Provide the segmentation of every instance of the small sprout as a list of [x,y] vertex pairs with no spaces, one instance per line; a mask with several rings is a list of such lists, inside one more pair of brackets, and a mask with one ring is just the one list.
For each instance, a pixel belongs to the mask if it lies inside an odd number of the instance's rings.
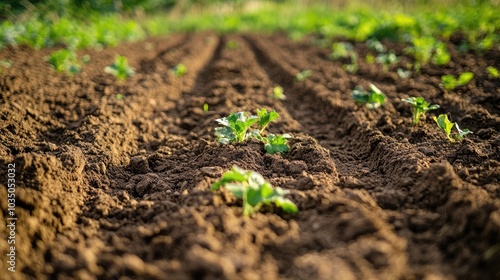
[[498,78],[500,77],[500,73],[498,69],[492,66],[488,66],[487,68],[488,76],[491,78]]
[[[233,113],[228,117],[215,120],[224,126],[220,127],[215,127],[215,134],[219,143],[228,144],[234,142],[240,143],[250,138],[254,138],[264,143],[266,151],[271,154],[287,152],[289,149],[286,138],[287,139],[292,137],[287,134],[281,136],[277,136],[273,134],[269,134],[267,138],[262,135],[268,124],[279,118],[279,114],[273,110],[269,112],[264,108],[257,110],[257,116],[253,115],[247,117],[246,112]],[[254,129],[250,132],[248,132],[254,123],[257,123],[259,129]]]
[[[458,123],[454,123],[450,122],[447,115],[446,114],[442,114],[437,117],[434,116],[434,119],[438,126],[445,134],[451,143],[452,142],[464,140],[462,139],[469,134],[470,134],[474,133],[468,129],[460,129]],[[452,135],[451,133],[453,126],[455,126],[458,132],[458,134]]]
[[209,109],[209,105],[206,103],[204,103],[203,106],[203,110],[206,114],[207,113]]
[[243,142],[250,136],[247,132],[250,127],[260,119],[256,116],[251,116],[247,117],[246,112],[242,111],[243,112],[233,113],[227,117],[221,118],[215,121],[224,126],[220,127],[215,127],[215,134],[217,139],[220,143],[227,144],[234,142],[240,143]]
[[347,42],[340,42],[336,43],[332,43],[332,53],[330,54],[330,58],[334,60],[345,58],[348,58],[354,55],[357,56],[356,53],[352,44]]
[[406,79],[410,77],[411,77],[411,72],[412,74],[411,70],[405,70],[401,68],[398,68],[397,71],[397,73],[401,78]]
[[458,123],[455,123],[455,127],[459,133],[455,136],[456,140],[460,141],[466,136],[469,134],[473,134],[473,132],[468,129],[463,129],[463,130],[459,127]]
[[274,204],[288,213],[297,213],[299,208],[290,200],[284,197],[289,192],[278,187],[274,188],[271,184],[264,179],[262,175],[256,172],[244,170],[234,165],[231,170],[224,173],[220,179],[211,185],[211,190],[215,191],[223,186],[237,198],[243,201],[243,216],[249,216],[258,211],[264,205],[269,205]]
[[394,52],[391,51],[390,53],[382,53],[378,55],[375,59],[376,62],[384,65],[384,71],[388,71],[388,67],[393,64],[395,64],[400,61],[399,60],[399,59]]
[[385,103],[385,99],[386,97],[384,93],[373,84],[370,84],[370,88],[369,92],[365,91],[362,86],[357,86],[352,92],[351,97],[357,102],[355,103],[366,104],[367,109],[375,109],[379,107]]
[[64,71],[71,74],[75,74],[81,71],[81,67],[77,63],[76,55],[73,51],[62,49],[54,52],[49,56],[45,58],[53,67],[57,72],[62,72]]
[[464,72],[459,75],[458,79],[457,79],[452,75],[445,75],[441,77],[441,80],[444,87],[448,90],[453,90],[457,87],[461,86],[466,85],[473,79],[474,75],[472,72]]
[[408,97],[410,98],[402,99],[402,101],[407,102],[413,105],[413,110],[412,108],[413,116],[413,125],[418,125],[419,122],[421,118],[425,118],[425,116],[426,112],[430,110],[434,110],[439,108],[439,105],[433,104],[435,105],[431,105],[425,101],[423,97]]
[[232,40],[230,40],[226,43],[226,47],[230,49],[237,49],[239,46],[240,45],[236,42],[238,41]]
[[175,66],[175,67],[171,69],[171,71],[175,76],[180,77],[184,76],[187,72],[187,67],[183,64],[182,63]]
[[296,74],[295,79],[296,81],[300,82],[304,81],[304,80],[312,75],[312,71],[310,70],[305,70],[301,71],[302,72]]
[[434,116],[434,120],[437,124],[440,129],[444,132],[448,139],[452,142],[454,142],[454,140],[451,136],[451,131],[454,125],[454,123],[450,122],[447,115],[446,114],[442,114],[437,117]]
[[451,56],[449,52],[447,51],[446,46],[444,43],[438,43],[436,47],[435,52],[432,58],[433,63],[437,65],[444,65],[448,64],[451,59]]
[[282,87],[278,85],[273,88],[273,95],[272,93],[271,98],[282,100],[285,100],[286,98],[285,94],[284,96],[284,91],[283,87]]
[[381,53],[385,52],[386,50],[385,46],[378,40],[374,39],[370,39],[366,42],[369,48],[378,52]]
[[257,115],[259,119],[258,122],[258,124],[260,128],[260,133],[263,133],[268,124],[275,120],[279,118],[279,114],[274,110],[273,110],[269,112],[264,108],[260,109],[257,109]]
[[292,137],[288,134],[285,134],[277,136],[273,134],[269,134],[267,138],[263,138],[265,143],[264,147],[268,154],[281,153],[288,152],[290,148],[289,147],[287,143],[287,139]]
[[123,97],[125,97],[121,94],[116,94],[116,99],[119,100],[123,100]]
[[116,56],[115,60],[112,65],[106,66],[104,70],[107,73],[114,75],[117,79],[121,81],[135,74],[135,72],[134,68],[133,68],[128,65],[128,61],[126,57],[117,55],[119,56]]

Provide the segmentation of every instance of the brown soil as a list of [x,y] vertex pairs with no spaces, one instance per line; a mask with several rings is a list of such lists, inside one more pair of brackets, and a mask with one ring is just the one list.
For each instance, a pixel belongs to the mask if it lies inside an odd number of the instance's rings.
[[[329,50],[305,42],[293,42],[278,34],[268,38],[260,35],[220,36],[207,33],[150,39],[144,42],[124,44],[112,49],[82,51],[79,55],[90,54],[91,62],[76,76],[55,73],[43,58],[53,50],[34,51],[23,47],[0,50],[0,58],[14,61],[12,68],[3,68],[0,77],[1,102],[0,117],[0,190],[1,224],[7,224],[7,164],[16,163],[16,246],[17,258],[16,273],[7,272],[7,228],[1,226],[0,269],[7,279],[435,279],[500,279],[500,253],[489,250],[500,245],[500,79],[489,78],[484,68],[500,64],[499,50],[479,56],[471,53],[462,56],[450,42],[453,59],[446,67],[427,66],[407,80],[399,77],[394,71],[412,61],[399,45],[387,44],[404,58],[385,73],[380,65],[362,62],[356,75],[342,71],[342,62],[328,60]],[[290,190],[290,198],[299,206],[300,214],[291,216],[271,207],[248,218],[242,217],[241,203],[226,192],[210,192],[210,185],[233,165],[259,172],[274,185]],[[253,142],[234,145],[219,145],[214,136],[215,119],[240,110],[252,111],[263,107],[275,109],[281,114],[278,123],[269,125],[271,133],[292,133],[291,151],[282,156],[266,154],[261,144]],[[390,102],[376,111],[355,105],[349,94],[355,86],[373,83],[386,93]],[[448,112],[453,120],[475,133],[460,143],[448,142],[430,116]],[[442,105],[419,126],[412,127],[410,106],[400,99],[410,96],[424,96],[429,103]],[[125,55],[138,73],[122,83],[102,70],[118,54]],[[447,93],[440,85],[441,75],[458,73],[472,71],[476,76],[470,84]],[[274,85],[283,85],[288,99],[281,101],[269,98]],[[180,62],[188,66],[188,75],[176,78],[169,70]],[[294,82],[295,74],[307,68],[314,74],[303,82]],[[369,52],[365,44],[354,44],[362,58]],[[236,40],[238,48],[226,47],[228,40]],[[209,105],[209,112],[202,111],[204,102]]]

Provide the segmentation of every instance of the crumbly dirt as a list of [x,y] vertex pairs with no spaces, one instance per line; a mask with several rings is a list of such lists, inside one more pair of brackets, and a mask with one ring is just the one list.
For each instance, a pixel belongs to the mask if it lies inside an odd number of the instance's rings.
[[[79,56],[90,54],[91,60],[78,75],[57,74],[43,59],[55,49],[36,51],[22,47],[0,49],[0,59],[11,59],[13,66],[0,71],[0,195],[0,224],[7,224],[7,165],[16,165],[16,273],[7,272],[7,239],[0,241],[0,269],[7,279],[382,279],[500,279],[500,80],[487,76],[486,66],[500,66],[500,52],[496,49],[484,54],[461,54],[453,43],[448,44],[453,60],[446,66],[427,65],[406,80],[396,75],[396,69],[414,61],[403,52],[405,46],[384,42],[403,59],[385,71],[380,64],[369,64],[360,58],[360,68],[354,75],[343,70],[341,61],[328,60],[329,49],[305,41],[294,42],[281,35],[266,36],[251,34],[219,36],[208,32],[149,39],[143,42],[123,44],[115,48],[80,51]],[[274,185],[290,190],[289,198],[299,206],[300,213],[292,216],[270,206],[251,217],[243,217],[241,203],[226,191],[210,192],[210,185],[233,165],[259,172]],[[278,110],[281,119],[268,127],[271,133],[292,133],[291,150],[283,155],[267,155],[262,145],[254,141],[224,146],[214,138],[215,119],[243,110],[252,112],[261,107]],[[388,95],[388,104],[374,111],[355,104],[349,94],[356,85],[368,86],[372,82]],[[443,113],[475,133],[459,143],[450,143],[434,123],[431,116]],[[400,98],[419,95],[442,108],[430,112],[417,128],[411,125],[411,107]],[[102,70],[119,54],[127,57],[137,73],[122,83]],[[470,84],[449,92],[439,84],[443,74],[459,74],[467,70],[476,75]],[[274,85],[283,85],[287,99],[282,101],[270,98]],[[178,78],[169,70],[181,62],[189,68],[186,75]],[[295,74],[305,69],[312,70],[312,76],[301,83],[294,80]],[[370,52],[365,44],[352,42],[362,59]],[[8,228],[1,226],[1,237],[9,235]],[[237,48],[227,47],[230,40],[237,42]]]

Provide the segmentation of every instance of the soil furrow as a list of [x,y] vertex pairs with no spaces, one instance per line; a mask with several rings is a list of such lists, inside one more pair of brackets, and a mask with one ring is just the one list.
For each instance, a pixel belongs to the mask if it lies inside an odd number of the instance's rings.
[[[375,160],[369,169],[378,172],[386,179],[381,195],[370,186],[366,189],[375,196],[379,204],[385,208],[402,208],[404,214],[396,219],[407,219],[411,222],[407,226],[410,231],[399,230],[399,234],[409,239],[410,247],[410,259],[418,275],[426,273],[449,273],[449,268],[457,263],[448,263],[445,257],[449,250],[449,246],[439,245],[447,248],[443,249],[427,240],[430,245],[422,244],[421,232],[438,236],[442,234],[443,228],[449,228],[446,224],[450,218],[448,212],[450,208],[454,209],[452,200],[465,201],[470,200],[466,194],[474,193],[476,203],[487,198],[484,192],[478,191],[473,187],[461,183],[449,165],[435,164],[429,165],[425,157],[421,155],[414,157],[408,151],[415,150],[411,145],[401,144],[387,137],[381,139],[380,132],[369,127],[363,119],[358,119],[357,124],[358,128],[350,129],[358,132],[362,131],[362,136],[373,135],[365,141],[373,144],[369,157],[362,160]],[[320,85],[313,82],[308,85],[307,80],[304,87],[299,86],[303,92],[300,98],[300,102],[313,104],[306,114],[318,114],[331,115],[331,111],[335,110],[336,115],[347,115],[347,118],[335,118],[332,122],[341,121],[334,126],[339,127],[353,124],[351,119],[361,116],[349,112],[345,107],[337,106],[339,93],[331,93],[330,97],[324,98],[324,88]],[[260,62],[264,65],[271,63],[269,72],[288,72],[286,79],[282,75],[273,75],[281,82],[291,84],[294,74],[305,68],[307,63],[303,62],[301,68],[295,68],[286,64],[298,55],[296,54],[287,57],[285,48],[278,51],[272,51],[277,43],[273,40],[272,49],[270,44],[257,40],[256,50],[261,56]],[[449,196],[438,198],[439,203],[446,204],[442,209],[436,204],[428,202],[423,188],[443,188],[442,184],[447,185],[444,190]],[[498,204],[491,200],[485,208],[479,207],[473,210],[474,215],[487,210],[490,221],[481,225],[483,227],[492,222],[498,210]],[[420,251],[435,252],[443,262],[435,266],[431,263],[419,263]],[[412,229],[411,220],[436,220],[436,226],[417,230]],[[479,255],[495,243],[486,244],[479,250],[460,260],[453,260],[462,262],[466,259],[474,260],[474,265],[479,265],[480,259]],[[434,185],[429,184],[430,180],[437,180],[433,176],[434,169],[449,175],[445,181]],[[344,182],[344,186],[352,185],[351,181],[357,181],[356,188],[363,188],[363,184],[372,184],[371,177],[365,176],[368,180],[355,178]],[[470,272],[466,269],[456,272],[456,276],[466,275]],[[340,176],[344,175],[341,171],[342,161],[336,161]],[[466,246],[469,238],[466,234],[463,238],[461,246]],[[383,169],[386,164],[393,166],[392,172]],[[323,125],[323,131],[331,131],[331,125]],[[326,108],[321,111],[323,103],[330,103],[330,109]],[[296,83],[291,89],[292,93],[298,91]],[[396,192],[395,196],[389,192],[392,185]],[[439,210],[440,216],[435,216],[431,211]],[[315,98],[308,99],[303,95],[312,94]],[[409,211],[416,206],[423,210],[415,211]],[[315,67],[325,67],[319,63],[314,63]],[[461,222],[457,221],[454,226],[461,227]],[[402,150],[404,153],[394,153],[395,150]],[[365,163],[361,163],[358,169],[362,169]],[[335,135],[330,135],[329,139],[335,139]],[[494,231],[498,231],[499,227],[495,226]],[[298,59],[294,59],[295,63],[300,63]],[[406,194],[410,198],[405,201]],[[384,205],[386,201],[390,201],[388,205]],[[252,41],[257,39],[251,36]]]

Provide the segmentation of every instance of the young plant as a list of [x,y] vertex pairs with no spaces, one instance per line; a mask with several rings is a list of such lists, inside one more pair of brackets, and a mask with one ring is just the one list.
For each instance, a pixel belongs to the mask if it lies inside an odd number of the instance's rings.
[[112,65],[106,66],[104,70],[107,73],[114,75],[117,79],[121,81],[135,74],[135,72],[134,68],[133,68],[128,65],[128,61],[126,57],[117,55],[115,58],[115,60]]
[[498,69],[492,66],[488,66],[487,68],[488,76],[491,78],[498,78],[500,77],[500,73]]
[[413,106],[412,113],[413,111],[413,125],[417,126],[421,118],[425,118],[425,116],[426,112],[430,110],[434,110],[439,108],[439,105],[433,104],[435,105],[431,105],[425,101],[423,97],[408,97],[410,98],[402,99],[402,101],[412,104]]
[[296,74],[295,79],[296,81],[300,82],[304,81],[304,80],[312,75],[312,71],[310,70],[305,70],[301,71],[302,72]]
[[244,170],[234,165],[231,170],[224,173],[220,179],[211,185],[211,190],[215,191],[223,186],[233,194],[237,198],[243,201],[243,216],[249,216],[258,211],[264,205],[274,204],[288,213],[297,213],[299,208],[290,200],[284,197],[289,192],[278,187],[274,188],[271,184],[264,179],[262,175],[256,172]]
[[81,66],[77,63],[77,59],[76,54],[72,51],[63,49],[58,51],[53,52],[50,56],[46,57],[46,59],[53,67],[57,72],[66,72],[71,74],[75,74],[81,71]]
[[370,84],[368,92],[364,90],[362,86],[357,86],[353,91],[351,95],[356,102],[356,103],[365,104],[368,109],[375,109],[385,104],[385,99],[386,97],[384,93],[373,84]]
[[273,95],[272,93],[271,98],[282,100],[285,100],[286,98],[285,94],[284,96],[284,91],[283,87],[282,87],[278,85],[273,88]]
[[398,68],[397,71],[398,76],[404,79],[406,79],[410,77],[412,72],[410,71],[412,70],[405,70],[401,68]]
[[288,152],[289,151],[289,147],[287,141],[287,139],[291,138],[291,135],[287,134],[280,135],[276,136],[275,134],[269,134],[267,138],[263,138],[263,142],[266,143],[264,147],[269,154],[280,153]]
[[[454,123],[450,122],[447,115],[446,114],[442,114],[437,117],[434,116],[434,120],[437,124],[439,128],[443,131],[451,143],[452,142],[464,140],[462,139],[469,134],[474,133],[468,129],[460,129],[458,123]],[[455,126],[458,132],[458,134],[451,134],[453,126]]]
[[180,77],[184,76],[187,72],[187,67],[183,64],[182,63],[175,66],[175,67],[171,69],[171,71],[175,76]]
[[209,109],[209,105],[206,103],[204,103],[203,106],[203,112],[206,113],[207,113]]
[[444,87],[448,90],[453,90],[457,87],[461,86],[466,85],[473,79],[474,75],[472,72],[464,72],[459,75],[458,79],[457,79],[452,75],[445,75],[441,77],[441,80]]
[[382,53],[378,55],[375,59],[376,62],[380,64],[383,64],[384,71],[388,71],[390,65],[395,64],[399,62],[399,59],[394,52],[391,51],[390,53]]
[[279,118],[279,114],[274,110],[273,110],[269,112],[264,108],[260,109],[257,109],[258,123],[258,124],[260,128],[259,132],[261,135],[269,123]]
[[354,48],[354,47],[351,43],[345,42],[336,42],[338,43],[333,43],[331,49],[332,49],[332,53],[330,54],[330,58],[334,60],[345,58],[348,58],[354,55],[356,55]]
[[234,142],[240,143],[245,141],[251,135],[247,131],[251,126],[259,120],[259,116],[251,116],[247,117],[246,112],[242,111],[243,112],[233,113],[227,117],[221,118],[215,121],[224,126],[220,127],[215,127],[215,134],[217,139],[220,143],[227,144]]

